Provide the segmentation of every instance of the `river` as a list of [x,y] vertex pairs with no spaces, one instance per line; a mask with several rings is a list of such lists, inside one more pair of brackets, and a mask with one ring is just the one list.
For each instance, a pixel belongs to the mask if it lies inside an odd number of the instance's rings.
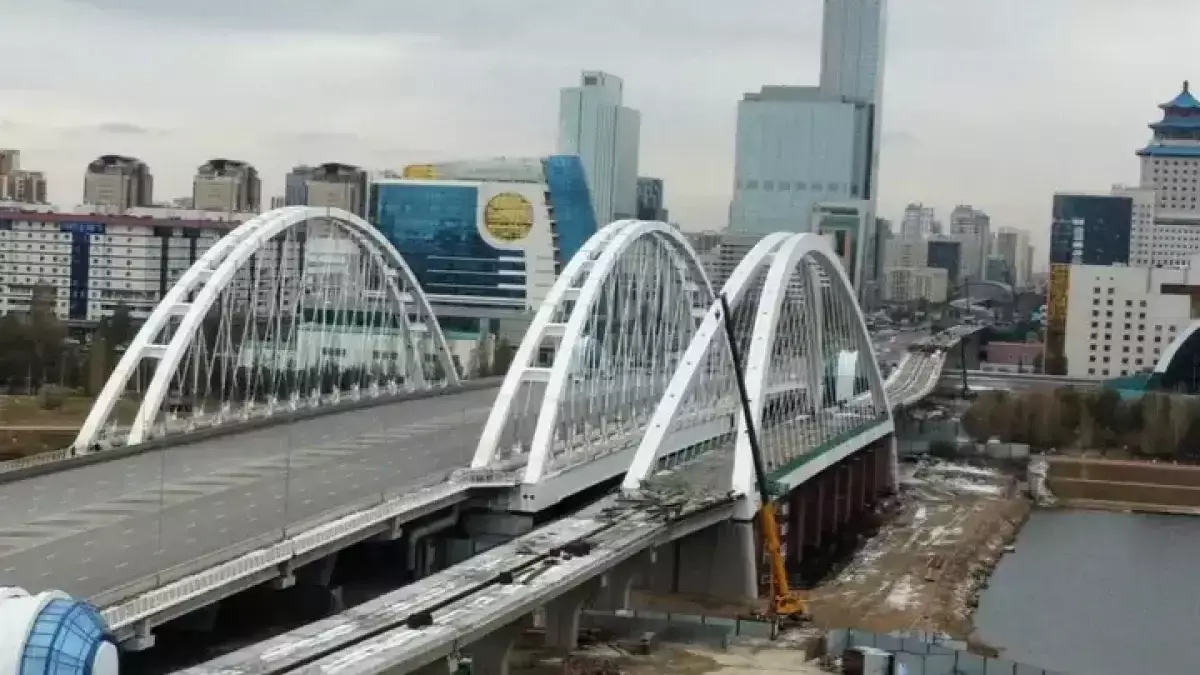
[[1038,510],[1031,516],[1015,543],[1016,551],[1005,556],[994,573],[974,618],[981,639],[1003,650],[1003,657],[1077,675],[1179,675],[1200,673],[1200,517],[1057,510]]

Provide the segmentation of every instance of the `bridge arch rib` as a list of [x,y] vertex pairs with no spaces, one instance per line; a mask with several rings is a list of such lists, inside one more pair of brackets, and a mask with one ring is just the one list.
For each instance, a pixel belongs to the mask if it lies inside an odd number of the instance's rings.
[[[73,445],[77,453],[91,452],[111,422],[117,402],[134,381],[143,362],[153,362],[126,443],[142,443],[157,433],[172,389],[189,400],[193,415],[188,424],[215,424],[287,408],[321,405],[341,397],[343,387],[353,396],[458,384],[459,373],[433,311],[411,268],[385,236],[363,219],[342,209],[292,206],[264,213],[236,227],[201,256],[168,291],[134,336],[101,392]],[[205,412],[210,405],[218,409],[210,415]]]
[[643,420],[648,417],[675,369],[677,360],[695,332],[698,318],[714,299],[711,285],[692,247],[676,228],[661,222],[627,220],[615,222],[595,233],[565,267],[539,308],[516,353],[485,427],[472,463],[472,469],[503,468],[522,470],[522,484],[536,484],[547,475],[626,449],[637,442]]
[[[861,439],[882,437],[893,430],[886,392],[862,313],[838,257],[823,238],[815,234],[779,234],[764,238],[740,263],[723,290],[731,309],[735,335],[743,362],[751,410],[768,470],[778,480],[801,481],[838,458]],[[750,506],[757,502],[754,469],[718,302],[713,304],[653,417],[632,460],[623,487],[629,491],[649,487],[659,477],[688,470],[687,463],[709,464],[705,480],[713,490],[749,496]]]

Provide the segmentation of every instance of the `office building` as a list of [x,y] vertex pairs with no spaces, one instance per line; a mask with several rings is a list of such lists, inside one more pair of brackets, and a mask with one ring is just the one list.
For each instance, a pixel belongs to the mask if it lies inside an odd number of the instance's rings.
[[251,165],[243,161],[218,158],[209,161],[199,167],[193,182],[193,205],[195,209],[206,211],[244,212],[259,212],[261,205],[261,183],[257,170]]
[[1056,264],[1108,265],[1127,265],[1130,260],[1133,200],[1130,196],[1097,195],[1072,193],[1056,193],[1054,197],[1050,241],[1049,260],[1052,266]]
[[960,241],[945,237],[928,240],[927,247],[926,267],[940,268],[946,270],[948,282],[952,288],[958,287],[962,280],[961,265],[962,245]]
[[905,240],[925,240],[934,234],[934,226],[936,221],[934,208],[918,203],[908,205],[905,209],[901,224],[900,239]]
[[55,289],[57,315],[64,319],[91,323],[111,315],[123,304],[135,319],[145,319],[171,286],[217,239],[253,214],[223,214],[155,208],[131,207],[120,214],[98,213],[96,208],[86,205],[66,213],[49,208],[13,210],[0,209],[0,314],[28,311],[36,286],[48,286]]
[[875,215],[884,43],[885,3],[881,0],[847,0],[824,3],[820,86],[763,86],[759,92],[745,94],[738,108],[734,183],[729,226],[732,231],[761,235],[775,231],[809,231],[813,207],[823,202],[866,201],[872,229]]
[[738,107],[735,159],[735,181],[729,228],[737,232],[762,235],[777,231],[808,232],[814,207],[823,202],[841,202],[871,198],[870,167],[872,108],[864,104],[850,102],[812,87],[766,86],[759,92],[746,94]]
[[868,288],[878,281],[869,275],[876,268],[875,245],[875,218],[871,215],[869,203],[863,200],[840,202],[823,202],[813,207],[809,231],[817,233],[828,238],[840,259],[850,281],[861,299]]
[[961,242],[960,271],[963,279],[979,280],[984,278],[987,257],[990,253],[992,236],[989,216],[984,212],[969,205],[957,205],[950,215],[950,236]]
[[286,205],[299,205],[340,208],[360,216],[366,215],[369,186],[368,172],[356,166],[338,163],[326,163],[318,166],[297,166],[285,177],[285,193],[283,200]]
[[825,0],[823,14],[820,89],[846,99],[879,104],[882,95],[885,47],[886,0]]
[[885,257],[885,267],[902,267],[907,268],[928,266],[928,256],[929,242],[918,240],[899,238],[890,242]]
[[617,219],[634,217],[637,207],[638,160],[640,141],[640,112],[623,104],[623,81],[619,77],[600,71],[583,71],[580,86],[564,88],[560,92],[560,108],[557,147],[560,155],[578,155],[582,161],[598,222],[605,225]]
[[1190,238],[1196,244],[1200,239],[1187,236],[1190,232],[1174,232],[1158,236],[1155,218],[1155,190],[1133,186],[1113,185],[1110,195],[1131,198],[1131,221],[1129,265],[1138,266],[1180,266],[1185,264],[1194,247],[1187,246]]
[[1008,271],[1011,276],[1008,282],[1017,288],[1023,288],[1028,284],[1029,274],[1028,270],[1030,263],[1028,258],[1030,249],[1028,232],[1019,229],[1008,227],[1001,227],[996,235],[993,250],[993,255],[1001,257],[1005,262]]
[[665,207],[663,179],[647,177],[637,177],[637,202],[636,217],[641,220],[668,222],[668,211]]
[[1068,377],[1118,377],[1144,371],[1153,367],[1166,348],[1198,315],[1194,308],[1200,305],[1200,256],[1194,256],[1185,267],[1155,268],[1100,265],[1055,265],[1053,284],[1066,290],[1048,308],[1048,324],[1057,324],[1062,336],[1053,342],[1047,342],[1047,369],[1053,361]]
[[147,165],[137,158],[118,155],[104,155],[89,163],[85,171],[83,200],[85,204],[111,207],[117,213],[136,207],[150,207],[153,203],[153,177]]
[[1013,278],[1014,274],[1007,259],[1000,255],[993,254],[988,256],[985,267],[984,280],[994,282],[1013,285]]
[[45,204],[47,200],[47,182],[44,172],[22,169],[20,162],[20,151],[13,149],[0,149],[0,202],[12,202],[30,204]]
[[[371,185],[370,220],[401,251],[447,327],[460,332],[497,333],[484,322],[489,318],[523,315],[539,306],[562,268],[598,228],[580,158],[570,155],[531,159],[482,161],[474,168],[468,162],[416,165],[405,170],[406,174],[425,174],[423,178],[380,179]],[[471,175],[487,175],[487,180],[462,178]],[[541,166],[540,176],[530,174],[534,166]],[[499,180],[505,176],[523,180]]]
[[696,252],[705,270],[714,289],[722,289],[736,267],[750,250],[757,244],[761,237],[757,235],[741,234],[725,230],[714,232],[686,232],[685,236],[691,244]]
[[931,303],[940,304],[946,302],[948,290],[947,272],[943,269],[926,267],[889,267],[884,270],[883,297],[885,301],[898,303],[925,300]]

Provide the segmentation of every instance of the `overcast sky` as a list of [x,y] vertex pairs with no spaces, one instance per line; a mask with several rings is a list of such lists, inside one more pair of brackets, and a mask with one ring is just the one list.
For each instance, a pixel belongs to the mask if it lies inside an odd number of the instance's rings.
[[[425,160],[548,153],[554,149],[558,87],[576,84],[580,69],[605,69],[626,79],[626,103],[642,111],[641,174],[663,177],[671,213],[692,230],[724,226],[730,194],[736,100],[763,84],[815,84],[819,62],[820,0],[56,0],[0,0],[0,41],[9,57],[0,73],[0,146],[21,148],[24,167],[48,171],[53,202],[72,205],[81,198],[83,165],[101,153],[132,154],[151,164],[159,200],[188,194],[195,167],[214,155],[245,159],[263,173],[265,195],[281,194],[283,175],[295,163],[340,161],[387,169]],[[1135,149],[1146,142],[1157,104],[1175,96],[1184,78],[1200,79],[1194,35],[1200,24],[1200,2],[1192,0],[892,0],[889,14],[880,215],[895,219],[908,201],[925,201],[945,213],[956,203],[970,203],[993,214],[993,224],[1030,228],[1043,250],[1052,192],[1059,189],[1106,190],[1111,183],[1137,181]],[[1172,37],[1173,27],[1191,27],[1179,38]]]

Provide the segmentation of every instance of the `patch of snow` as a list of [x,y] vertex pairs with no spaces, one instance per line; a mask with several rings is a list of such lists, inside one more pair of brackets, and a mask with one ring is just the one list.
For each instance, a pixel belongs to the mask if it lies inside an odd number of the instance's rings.
[[962,479],[950,479],[945,482],[948,487],[956,492],[963,493],[999,496],[1003,490],[1002,486],[975,483]]
[[909,577],[907,575],[899,580],[893,587],[886,599],[886,603],[891,607],[895,609],[905,609],[912,600],[915,593],[915,591]]
[[927,517],[927,510],[925,505],[921,503],[918,507],[912,518],[912,525],[915,526],[919,525],[925,521]]

